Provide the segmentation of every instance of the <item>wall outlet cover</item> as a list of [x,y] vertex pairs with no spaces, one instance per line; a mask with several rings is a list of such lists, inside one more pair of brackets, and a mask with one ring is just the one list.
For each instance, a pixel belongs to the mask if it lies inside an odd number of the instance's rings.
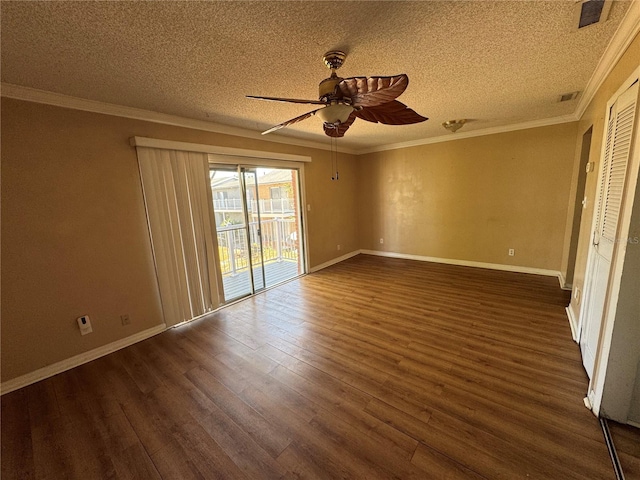
[[85,335],[91,333],[92,333],[92,328],[89,316],[87,315],[83,315],[85,316],[78,317],[77,320],[81,335]]

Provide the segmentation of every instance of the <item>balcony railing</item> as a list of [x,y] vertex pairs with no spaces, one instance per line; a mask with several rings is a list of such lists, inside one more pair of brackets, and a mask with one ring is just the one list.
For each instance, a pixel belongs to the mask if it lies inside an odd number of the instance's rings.
[[[260,199],[259,202],[260,212],[270,214],[276,213],[279,214],[291,214],[295,213],[295,205],[293,199],[283,198],[281,199]],[[219,212],[242,212],[242,199],[214,199],[214,211]],[[257,212],[257,204],[255,200],[251,200],[249,207],[249,212]]]
[[[259,227],[258,222],[250,222],[249,228],[252,241],[249,247],[245,226],[236,226],[218,227],[217,236],[221,268],[223,276],[232,275],[249,267],[249,255],[254,266],[261,264],[260,248],[258,232]],[[261,222],[262,226],[262,257],[265,263],[285,260],[298,262],[299,252],[298,237],[295,220],[275,218]]]

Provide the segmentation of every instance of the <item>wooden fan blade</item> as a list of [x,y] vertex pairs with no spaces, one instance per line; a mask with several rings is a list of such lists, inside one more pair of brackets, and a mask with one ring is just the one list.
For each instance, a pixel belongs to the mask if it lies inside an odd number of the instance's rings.
[[429,119],[420,115],[397,100],[392,101],[375,107],[365,107],[354,112],[357,117],[370,122],[392,125],[397,125],[412,124],[422,122]]
[[274,132],[288,126],[306,119],[316,114],[316,112],[321,109],[318,108],[317,110],[313,110],[290,120],[283,122],[276,126],[262,132],[262,135],[266,135],[268,133]]
[[324,123],[323,127],[326,135],[333,137],[343,137],[346,132],[356,119],[356,115],[355,112],[352,112],[346,121],[336,126],[328,123]]
[[392,101],[404,92],[408,85],[409,79],[405,73],[400,75],[385,77],[354,77],[343,79],[338,85],[344,97],[350,98],[354,107],[374,107]]
[[264,135],[280,129],[301,121],[306,119],[314,115],[320,109],[316,109],[294,118],[286,121],[267,130],[261,133]]
[[304,104],[325,105],[328,103],[318,100],[291,99],[291,98],[268,97],[247,95],[246,98],[258,99],[271,101],[275,101],[293,103]]

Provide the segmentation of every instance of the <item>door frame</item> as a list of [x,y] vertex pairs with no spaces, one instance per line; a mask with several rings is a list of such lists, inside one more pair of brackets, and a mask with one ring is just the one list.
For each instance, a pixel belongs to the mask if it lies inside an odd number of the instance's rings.
[[[265,272],[264,249],[262,230],[262,226],[260,210],[260,204],[258,182],[257,167],[250,167],[238,165],[237,169],[244,203],[244,209],[245,225],[249,251],[249,276],[251,281],[252,295],[267,289]],[[247,181],[246,175],[248,172],[254,176],[254,192],[256,200],[256,209],[258,221],[257,233],[258,237],[260,253],[260,274],[262,278],[262,287],[256,289],[255,268],[253,261],[253,256],[251,250],[251,228],[249,216],[249,204],[251,200],[248,198]]]
[[[613,333],[618,298],[621,284],[622,270],[627,245],[619,242],[614,245],[611,262],[611,266],[604,303],[599,338],[596,349],[594,367],[589,384],[587,395],[593,414],[599,416],[604,390],[605,377],[607,369]],[[629,230],[634,199],[640,164],[640,105],[636,104],[635,121],[633,132],[624,191],[621,203],[619,221],[617,229],[619,238],[621,233],[626,236]],[[582,300],[580,309],[578,331],[578,341],[580,341],[584,324],[585,308],[591,299],[587,298],[593,279],[590,274],[590,269],[594,253],[592,242],[592,235],[597,226],[597,213],[594,209],[589,238],[589,247],[586,266],[584,288],[585,295]],[[640,80],[640,67],[638,67],[617,90],[607,103],[603,129],[603,139],[600,156],[600,168],[605,154],[607,129],[612,106],[622,94],[636,82]],[[601,167],[597,185],[599,186],[603,171]]]
[[[311,157],[296,156],[283,154],[284,159],[280,160],[275,153],[265,152],[261,156],[261,152],[225,147],[219,152],[209,150],[209,168],[228,165],[238,172],[241,184],[242,194],[246,202],[246,188],[242,170],[253,170],[259,168],[278,168],[298,171],[298,188],[300,213],[299,234],[302,238],[301,245],[303,251],[301,256],[302,272],[299,276],[306,275],[309,271],[309,249],[307,212],[306,187],[304,168],[306,163],[311,161]],[[267,286],[256,292],[253,280],[253,268],[250,273],[253,293],[257,293],[267,290]],[[222,275],[218,267],[216,271],[221,286],[222,284]],[[232,301],[231,303],[242,299],[240,298]],[[289,156],[293,159],[288,160]]]
[[[593,139],[593,125],[590,125],[588,129],[582,134],[581,147],[579,164],[574,201],[572,225],[568,254],[566,276],[563,280],[563,289],[572,289],[574,279],[579,241],[580,228],[584,212],[585,198],[585,193],[589,168]],[[574,340],[579,341],[579,337],[576,336],[577,326],[571,323]]]

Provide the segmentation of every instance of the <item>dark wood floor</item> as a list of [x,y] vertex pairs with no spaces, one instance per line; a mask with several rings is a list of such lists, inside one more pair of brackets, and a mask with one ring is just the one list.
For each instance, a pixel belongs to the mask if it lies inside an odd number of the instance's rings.
[[640,480],[640,428],[633,427],[628,425],[623,425],[609,420],[608,424],[612,439],[615,446],[616,452],[626,480]]
[[569,299],[553,278],[360,255],[314,274],[303,277],[222,310],[210,316],[2,397],[2,479],[123,478],[158,479],[219,478],[262,478],[540,479],[615,479],[598,421],[582,404],[588,382],[563,309]]

